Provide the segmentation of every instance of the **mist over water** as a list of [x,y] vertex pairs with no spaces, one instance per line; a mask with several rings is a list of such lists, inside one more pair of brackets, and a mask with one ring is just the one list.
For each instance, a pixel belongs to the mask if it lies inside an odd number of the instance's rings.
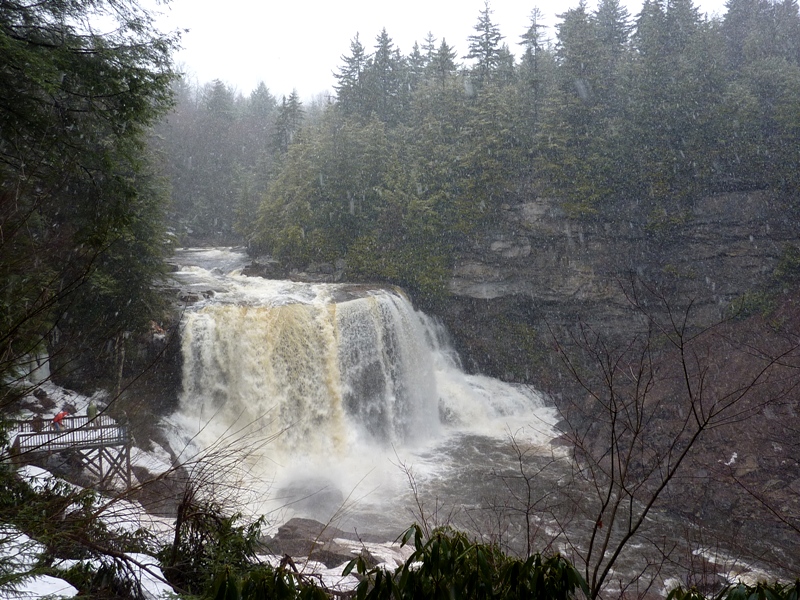
[[179,253],[177,280],[207,297],[186,310],[182,329],[183,385],[179,412],[172,417],[176,445],[191,454],[229,446],[245,449],[233,477],[247,484],[252,511],[268,513],[278,524],[292,515],[333,521],[338,527],[396,534],[414,520],[417,508],[408,486],[409,469],[423,494],[441,503],[478,504],[491,485],[486,473],[503,466],[495,464],[512,431],[548,457],[557,415],[535,390],[464,373],[441,325],[415,309],[401,291],[340,284],[304,284],[245,277],[237,273],[245,258],[239,253],[216,249]]

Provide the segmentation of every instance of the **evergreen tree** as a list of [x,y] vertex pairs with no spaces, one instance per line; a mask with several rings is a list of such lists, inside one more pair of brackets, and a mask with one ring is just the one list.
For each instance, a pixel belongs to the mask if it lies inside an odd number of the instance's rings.
[[[706,75],[691,72],[690,64],[697,61],[694,51],[704,43],[697,37],[703,34],[700,17],[690,0],[674,0],[663,3],[646,0],[638,20],[633,40],[638,51],[632,67],[631,80],[634,84],[631,89],[630,115],[626,122],[627,132],[625,136],[632,151],[631,162],[635,164],[636,180],[644,186],[636,192],[659,202],[688,202],[700,192],[701,179],[698,175],[697,161],[701,158],[692,146],[693,132],[696,120],[707,113],[709,106],[703,104],[697,95],[700,84],[699,77],[707,77],[709,82],[717,81],[713,70]],[[724,90],[716,89],[719,100],[724,94]],[[707,65],[718,70],[713,60]]]
[[667,0],[665,14],[666,36],[667,44],[666,49],[668,53],[667,58],[673,57],[684,51],[691,42],[694,36],[699,30],[701,21],[698,9],[694,5],[692,0]]
[[373,219],[380,203],[378,193],[388,163],[387,154],[388,150],[384,124],[374,118],[363,124],[357,119],[344,116],[340,111],[327,111],[321,122],[309,128],[302,137],[290,146],[281,171],[272,182],[260,210],[257,243],[292,264],[301,265],[310,260],[331,260],[345,255],[349,244],[360,235]]
[[516,81],[516,72],[515,57],[510,51],[507,45],[503,44],[500,49],[499,54],[498,66],[496,70],[496,74],[495,81],[501,85],[510,85]]
[[277,116],[275,126],[275,136],[273,141],[273,145],[276,150],[281,153],[286,153],[293,142],[302,125],[304,117],[304,110],[297,91],[293,90],[288,99],[284,96],[277,110]]
[[596,83],[601,101],[605,106],[608,117],[612,111],[619,113],[623,110],[622,103],[623,90],[622,71],[624,57],[626,53],[632,28],[628,11],[618,0],[600,0],[594,19],[596,24],[601,56],[599,76]]
[[615,173],[619,168],[611,139],[614,129],[605,109],[606,98],[602,76],[603,70],[602,49],[596,20],[587,10],[586,3],[582,0],[578,6],[561,15],[562,22],[557,25],[557,42],[555,55],[557,63],[556,84],[551,102],[544,115],[541,139],[546,141],[542,149],[542,168],[558,189],[567,189],[571,208],[581,212],[594,212],[601,202],[609,198],[614,187]]
[[274,118],[274,114],[277,107],[277,101],[262,80],[250,95],[247,101],[246,110],[246,114],[247,130],[254,134],[255,142],[254,148],[262,148],[266,147],[271,123]]
[[725,39],[729,69],[734,76],[741,71],[745,61],[745,51],[749,45],[748,41],[753,33],[758,30],[757,24],[764,4],[763,0],[727,0],[726,5],[727,10],[724,19],[722,31]]
[[374,113],[380,120],[391,125],[396,125],[401,119],[404,111],[405,97],[405,91],[401,89],[405,73],[405,65],[398,51],[394,46],[393,42],[384,28],[376,39],[375,51],[368,61],[364,73],[365,94],[366,98],[363,116],[367,116]]
[[414,91],[423,79],[429,59],[421,50],[419,45],[416,41],[412,47],[412,51],[407,60],[407,74],[410,91]]
[[275,125],[277,114],[277,101],[264,83],[260,82],[247,99],[243,108],[237,129],[238,135],[241,139],[243,152],[234,174],[234,183],[236,196],[235,205],[234,233],[248,239],[252,233],[254,217],[257,211],[261,196],[265,193],[270,177],[274,174],[275,164],[272,142],[275,135]]
[[437,49],[436,42],[437,41],[432,32],[427,32],[422,49],[426,64],[430,64],[433,59]]
[[366,98],[364,74],[368,58],[357,34],[350,44],[350,55],[341,57],[343,64],[338,73],[334,74],[337,81],[335,88],[337,95],[337,105],[347,114],[364,115],[366,108]]
[[792,64],[800,64],[800,11],[797,0],[780,0],[773,5],[772,11],[774,15],[775,33],[773,39],[774,54],[784,58]]
[[595,16],[600,42],[607,52],[618,60],[624,52],[627,45],[632,28],[629,13],[619,0],[600,0]]
[[572,90],[585,106],[595,103],[595,92],[598,86],[601,72],[599,61],[601,47],[596,20],[587,12],[586,1],[581,0],[578,6],[559,16],[562,20],[557,27],[557,37],[556,56],[559,66],[559,78],[565,91]]
[[236,168],[242,158],[241,143],[236,139],[239,133],[236,127],[238,117],[233,90],[218,79],[202,88],[199,98],[196,127],[197,142],[196,151],[191,158],[193,173],[187,188],[178,191],[186,196],[179,203],[185,207],[181,219],[182,226],[195,238],[222,240],[233,233],[236,199],[234,176]]
[[[144,325],[155,309],[156,299],[149,283],[162,270],[164,197],[149,167],[144,141],[149,128],[172,104],[170,84],[174,78],[169,56],[178,39],[153,30],[149,17],[134,0],[97,1],[93,2],[3,2],[0,7],[0,231],[0,387],[0,407],[15,393],[6,386],[22,375],[14,369],[27,357],[47,348],[52,357],[52,368],[99,367],[115,359],[106,352],[106,342]],[[94,33],[97,15],[116,25],[103,34]],[[67,343],[76,354],[57,356]]]
[[469,51],[466,58],[475,61],[471,69],[476,82],[480,85],[491,79],[494,73],[500,65],[502,60],[502,50],[500,42],[503,38],[497,26],[491,19],[492,12],[488,0],[485,0],[484,7],[474,28],[476,33],[469,37]]
[[168,216],[168,224],[176,233],[181,234],[185,231],[188,216],[194,214],[193,189],[197,159],[200,155],[202,142],[201,129],[198,124],[200,107],[199,102],[199,91],[195,86],[191,86],[183,77],[173,81],[173,91],[175,99],[175,105],[168,115],[155,126],[155,134],[151,143],[160,151],[164,158],[163,172],[170,181],[171,193]]
[[243,155],[240,163],[258,175],[257,179],[263,184],[272,170],[271,165],[272,161],[271,142],[275,134],[275,123],[277,115],[277,101],[264,83],[260,82],[247,99],[243,108],[237,129],[242,140]]
[[431,77],[443,86],[449,77],[456,73],[458,67],[456,63],[456,51],[448,45],[444,38],[441,43],[428,64],[428,71]]
[[539,122],[539,115],[544,98],[543,91],[542,56],[545,49],[545,44],[542,20],[543,16],[540,9],[534,8],[530,16],[530,23],[528,28],[521,38],[520,44],[523,48],[523,55],[520,63],[519,74],[519,80],[522,90],[521,96],[523,109],[521,117],[524,122],[523,130],[528,131],[533,141]]
[[728,9],[723,24],[723,33],[726,40],[729,65],[734,77],[743,73],[747,65],[755,61],[772,57],[783,58],[795,64],[800,63],[800,19],[796,0],[730,0],[727,4]]

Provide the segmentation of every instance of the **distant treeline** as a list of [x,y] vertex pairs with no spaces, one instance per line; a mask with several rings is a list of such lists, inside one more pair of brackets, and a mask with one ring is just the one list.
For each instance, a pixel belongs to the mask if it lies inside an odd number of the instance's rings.
[[440,293],[453,257],[470,236],[493,222],[500,206],[521,195],[548,194],[561,198],[569,215],[588,216],[612,209],[617,201],[635,199],[655,224],[682,220],[693,200],[705,194],[766,188],[792,194],[800,176],[800,16],[796,0],[729,0],[723,19],[704,18],[690,0],[646,0],[640,14],[632,18],[618,0],[601,0],[593,13],[582,3],[560,15],[553,40],[541,24],[541,13],[534,9],[528,28],[519,39],[521,59],[515,59],[494,22],[488,3],[479,15],[466,57],[458,57],[448,43],[431,35],[403,56],[384,29],[369,48],[356,35],[337,72],[336,97],[305,110],[297,95],[277,101],[263,84],[245,99],[218,81],[200,88],[178,87],[178,105],[163,134],[173,183],[175,227],[200,237],[245,240],[254,248],[298,265],[344,257],[353,275],[388,280],[434,296]]

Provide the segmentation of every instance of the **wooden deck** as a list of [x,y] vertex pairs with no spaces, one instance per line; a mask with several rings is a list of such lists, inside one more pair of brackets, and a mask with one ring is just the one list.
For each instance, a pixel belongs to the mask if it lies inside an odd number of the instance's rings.
[[98,478],[100,484],[107,483],[116,475],[121,476],[129,488],[131,483],[130,457],[131,437],[128,427],[105,415],[99,415],[90,421],[86,416],[69,416],[62,419],[60,429],[56,429],[52,421],[40,418],[15,422],[17,433],[11,451],[16,463],[32,462],[44,456],[61,452],[72,452],[80,458],[83,467]]

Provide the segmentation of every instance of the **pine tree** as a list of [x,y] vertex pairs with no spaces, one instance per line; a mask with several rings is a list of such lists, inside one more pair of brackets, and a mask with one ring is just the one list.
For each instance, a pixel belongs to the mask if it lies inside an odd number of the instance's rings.
[[576,8],[570,10],[559,16],[563,20],[557,27],[558,42],[556,48],[556,55],[559,65],[559,77],[565,90],[571,89],[586,106],[595,102],[595,92],[600,76],[600,47],[597,24],[593,17],[588,13],[585,0],[581,0]]
[[501,63],[502,58],[501,47],[502,36],[497,25],[492,22],[491,18],[492,12],[488,0],[485,0],[484,7],[474,28],[476,33],[468,37],[469,43],[469,51],[466,58],[475,61],[471,70],[476,82],[479,86],[490,80]]
[[402,82],[405,77],[405,64],[393,42],[384,28],[376,39],[375,51],[368,61],[364,71],[365,103],[363,116],[367,116],[373,113],[382,121],[391,125],[395,125],[401,120],[404,109],[405,93],[402,89]]
[[340,57],[344,64],[335,75],[337,82],[335,88],[337,95],[337,106],[347,114],[363,115],[366,109],[366,98],[364,74],[368,58],[357,34],[350,44],[350,55]]
[[540,139],[544,142],[541,148],[541,168],[555,186],[568,196],[570,209],[581,213],[596,212],[603,202],[611,198],[620,167],[619,158],[615,150],[615,128],[606,109],[606,96],[603,77],[603,55],[597,22],[587,10],[586,3],[582,0],[578,6],[560,15],[561,23],[557,25],[556,61],[557,65],[555,88],[543,115]]
[[751,35],[758,30],[757,26],[763,3],[759,0],[727,0],[726,5],[726,13],[724,18],[722,32],[726,41],[728,65],[731,73],[735,75],[740,72],[745,62],[745,53]]
[[520,44],[523,48],[523,54],[520,64],[520,82],[524,104],[528,106],[529,110],[524,111],[525,128],[530,134],[532,140],[538,126],[540,109],[543,99],[543,87],[541,61],[545,44],[542,20],[543,16],[540,9],[534,8],[530,16],[530,23],[528,28],[521,38]]
[[277,113],[277,101],[264,83],[260,82],[247,99],[238,128],[239,134],[243,141],[243,149],[242,164],[259,173],[262,184],[270,171],[270,151],[271,141],[274,135],[274,130]]
[[[715,34],[706,30],[696,9],[690,0],[673,0],[662,2],[647,0],[639,17],[633,39],[637,52],[632,66],[631,80],[634,84],[631,91],[630,114],[625,135],[637,175],[635,179],[644,186],[636,192],[660,205],[666,202],[685,204],[702,192],[703,179],[701,163],[712,156],[710,149],[697,145],[698,123],[707,123],[708,115],[725,94],[725,90],[716,83],[722,59],[712,45],[707,45],[704,36]],[[706,73],[693,70],[693,66],[701,62],[700,54],[710,54]],[[705,94],[703,87],[708,85],[714,92]]]
[[304,110],[297,91],[293,90],[288,99],[283,95],[281,103],[278,107],[273,142],[273,148],[277,151],[285,154],[294,140],[302,125],[304,117]]
[[602,62],[598,84],[603,87],[607,105],[613,110],[619,110],[619,105],[621,95],[620,84],[621,71],[623,59],[627,50],[632,28],[629,13],[619,0],[600,0],[594,17],[597,28],[597,32],[602,54]]
[[436,45],[436,41],[437,41],[432,32],[427,32],[422,49],[426,63],[426,64],[430,64],[433,59],[437,49]]
[[627,164],[625,143],[621,136],[622,125],[628,114],[630,43],[632,25],[628,11],[618,0],[600,0],[594,19],[599,47],[598,66],[598,73],[594,83],[597,106],[597,118],[602,121],[605,152],[609,162],[617,165],[617,169],[610,169],[609,174],[616,175],[612,186],[617,193],[621,189],[620,180],[624,180],[620,167]]
[[235,210],[234,233],[247,240],[252,234],[254,227],[253,223],[261,197],[266,191],[270,179],[274,174],[276,160],[271,146],[275,133],[275,122],[277,115],[277,101],[264,83],[260,82],[245,101],[241,116],[237,127],[238,135],[242,141],[242,155],[236,170],[234,181],[236,195]]
[[444,86],[446,80],[457,71],[458,67],[456,63],[456,51],[448,45],[445,39],[442,39],[441,43],[428,64],[428,71],[431,77],[441,85]]
[[419,45],[416,41],[412,47],[412,51],[407,60],[407,73],[410,90],[413,92],[424,78],[425,73],[428,62],[428,58],[421,50]]
[[236,140],[237,135],[236,122],[238,118],[233,90],[218,78],[205,86],[200,95],[198,118],[198,151],[193,157],[194,174],[190,182],[189,201],[191,207],[186,215],[188,226],[197,239],[222,239],[232,234],[235,217],[235,195],[234,175],[241,158],[241,143]]
[[676,55],[686,49],[699,29],[701,21],[699,11],[691,0],[667,0],[665,14],[666,33],[668,58]]

